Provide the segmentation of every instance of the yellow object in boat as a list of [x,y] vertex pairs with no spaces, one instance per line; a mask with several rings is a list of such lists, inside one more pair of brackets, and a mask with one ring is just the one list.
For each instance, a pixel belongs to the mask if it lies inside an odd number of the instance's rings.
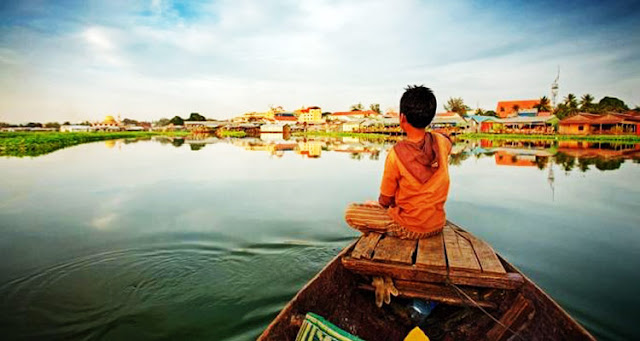
[[429,341],[429,339],[426,335],[419,327],[415,327],[415,328],[411,330],[407,336],[405,337],[404,341]]

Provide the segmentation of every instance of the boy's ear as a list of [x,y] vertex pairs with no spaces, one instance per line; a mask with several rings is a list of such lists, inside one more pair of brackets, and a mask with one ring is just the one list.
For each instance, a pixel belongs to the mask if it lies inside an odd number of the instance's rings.
[[402,112],[401,114],[400,112],[399,117],[400,124],[402,124],[406,122],[406,117]]

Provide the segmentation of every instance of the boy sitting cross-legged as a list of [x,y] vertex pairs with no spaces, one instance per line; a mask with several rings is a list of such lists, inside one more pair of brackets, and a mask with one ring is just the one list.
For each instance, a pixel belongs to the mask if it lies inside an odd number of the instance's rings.
[[350,204],[346,211],[346,221],[350,226],[363,232],[377,232],[405,239],[418,239],[441,233],[446,221],[444,206],[447,198],[449,187],[448,160],[452,145],[449,139],[441,134],[424,131],[434,118],[437,104],[436,99],[431,90],[423,86],[414,86],[407,88],[400,101],[400,113],[399,117],[401,129],[406,132],[406,139],[397,143],[389,152],[386,159],[380,194],[378,202],[366,202],[362,204]]

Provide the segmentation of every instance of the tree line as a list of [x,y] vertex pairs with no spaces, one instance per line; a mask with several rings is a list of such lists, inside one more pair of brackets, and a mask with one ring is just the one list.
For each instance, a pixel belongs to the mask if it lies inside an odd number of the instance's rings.
[[[13,124],[5,122],[0,122],[0,128],[16,127],[39,128],[53,128],[58,129],[64,125],[93,125],[89,120],[71,124],[68,120],[63,123],[53,122],[42,123],[38,122],[31,122],[24,124]],[[179,125],[183,125],[185,121],[206,121],[206,118],[198,113],[191,113],[188,118],[184,119],[179,116],[175,116],[170,119],[166,118],[162,118],[154,123],[159,126],[165,126],[170,124]],[[127,125],[137,125],[149,123],[128,118],[122,119],[122,124]]]
[[[551,112],[560,119],[572,116],[580,112],[599,114],[603,114],[609,112],[616,112],[621,113],[631,110],[625,102],[615,97],[606,96],[596,103],[594,96],[590,94],[584,94],[579,100],[574,94],[570,93],[553,109],[549,99],[546,95],[541,97],[538,104],[533,107],[540,112]],[[463,116],[467,116],[472,109],[466,105],[461,97],[451,97],[444,106],[446,111],[455,112]],[[492,110],[483,110],[479,108],[472,113],[476,115],[497,117],[497,113]],[[515,111],[522,109],[516,104],[511,108]],[[640,107],[636,106],[633,110],[640,111]]]

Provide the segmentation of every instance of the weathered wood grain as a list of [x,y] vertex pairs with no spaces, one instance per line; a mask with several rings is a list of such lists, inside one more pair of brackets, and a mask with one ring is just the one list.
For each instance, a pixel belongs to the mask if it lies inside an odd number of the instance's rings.
[[[367,275],[376,275],[389,276],[394,279],[398,279],[421,282],[440,283],[446,282],[447,276],[446,270],[440,270],[436,269],[432,270],[419,268],[413,265],[397,264],[392,264],[381,262],[361,259],[357,260],[350,257],[342,257],[342,264],[348,269],[354,272]],[[521,275],[516,273],[497,274],[489,273],[480,273],[452,272],[448,275],[451,282],[455,284],[490,288],[513,289],[519,288],[523,284],[523,279]]]
[[387,236],[379,241],[374,251],[373,259],[377,261],[389,262],[393,262],[405,264],[412,264],[413,262],[412,256],[415,251],[417,243],[417,240],[408,240]]
[[[529,315],[534,311],[532,304],[519,293],[512,305],[503,315],[499,321],[503,324],[496,324],[487,334],[487,340],[496,341],[505,340],[513,334],[511,331],[518,332],[523,324],[531,317]],[[502,326],[503,325],[510,328],[508,329]]]
[[443,235],[439,234],[432,237],[421,239],[418,242],[416,261],[416,265],[420,267],[427,267],[439,269],[446,269],[447,265],[445,255]]
[[367,259],[371,259],[374,250],[376,246],[382,235],[379,233],[372,232],[367,234],[360,237],[355,246],[350,256],[356,259],[364,258]]
[[461,270],[469,272],[481,272],[481,268],[470,241],[467,240],[456,232],[450,226],[446,225],[443,230],[444,241],[448,264],[451,270]]
[[467,238],[471,243],[483,272],[498,273],[507,273],[497,256],[495,252],[487,243],[480,239],[468,233],[464,232],[457,232],[459,233]]

